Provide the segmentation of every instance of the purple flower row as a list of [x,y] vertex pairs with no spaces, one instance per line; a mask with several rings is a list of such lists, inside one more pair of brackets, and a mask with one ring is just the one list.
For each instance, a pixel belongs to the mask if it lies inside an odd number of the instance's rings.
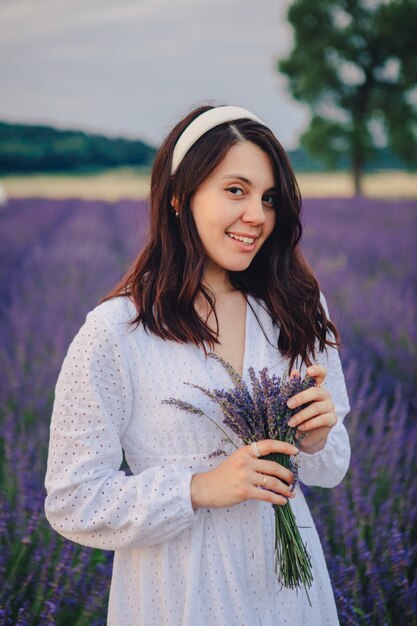
[[[332,314],[342,333],[344,348],[342,354],[352,408],[346,422],[352,442],[352,463],[346,480],[334,490],[305,489],[327,556],[342,625],[417,624],[417,501],[416,470],[417,424],[416,415],[417,335],[412,313],[417,304],[417,266],[412,263],[417,217],[417,203],[409,201],[311,200],[305,203],[305,253],[317,273]],[[59,538],[48,526],[43,515],[43,482],[53,386],[68,344],[90,308],[114,284],[133,257],[147,220],[145,204],[126,201],[112,205],[101,202],[34,200],[13,200],[0,214],[0,364],[1,369],[0,406],[0,624],[105,624],[112,555],[85,549]]]

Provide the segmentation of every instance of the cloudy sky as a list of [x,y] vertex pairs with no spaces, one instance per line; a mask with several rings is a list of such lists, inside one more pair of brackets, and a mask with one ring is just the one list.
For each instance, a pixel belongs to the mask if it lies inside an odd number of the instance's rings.
[[0,119],[27,122],[37,122],[143,138],[157,144],[179,117],[193,106],[211,99],[217,103],[237,104],[250,109],[268,123],[287,148],[293,148],[308,119],[307,109],[293,101],[287,93],[284,79],[275,71],[277,59],[287,54],[291,46],[291,30],[285,20],[287,0],[0,0],[0,76],[1,82]]

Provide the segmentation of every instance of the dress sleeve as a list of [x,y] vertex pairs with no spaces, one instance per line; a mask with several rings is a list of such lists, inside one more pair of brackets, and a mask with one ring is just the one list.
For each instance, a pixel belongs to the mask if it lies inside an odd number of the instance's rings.
[[[345,381],[337,348],[328,347],[324,352],[319,353],[316,363],[326,366],[327,372],[325,385],[332,397],[335,407],[335,412],[338,418],[338,422],[330,432],[323,449],[315,453],[311,454],[301,451],[297,457],[299,461],[299,477],[302,482],[307,485],[323,487],[333,487],[340,483],[348,470],[350,459],[350,446],[348,434],[344,425],[343,421],[350,409]],[[321,295],[321,301],[328,316],[326,300]]]
[[58,379],[50,431],[49,451],[45,484],[47,495],[45,502],[46,517],[53,528],[69,540],[88,546],[108,550],[137,547],[165,542],[191,526],[195,516],[190,495],[191,470],[177,465],[153,467],[130,477],[120,470],[123,457],[121,441],[132,414],[133,400],[127,359],[112,328],[92,312],[70,346]]

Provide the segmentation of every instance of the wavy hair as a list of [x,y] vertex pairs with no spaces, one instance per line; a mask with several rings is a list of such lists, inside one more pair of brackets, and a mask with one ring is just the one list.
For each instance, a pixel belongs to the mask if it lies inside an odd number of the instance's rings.
[[[289,160],[284,150],[270,129],[255,121],[244,119],[224,123],[212,129],[198,139],[185,155],[174,176],[170,176],[174,146],[183,131],[198,115],[214,107],[208,105],[196,108],[183,118],[166,137],[157,153],[152,170],[150,198],[150,230],[147,244],[117,286],[103,300],[122,295],[131,298],[138,310],[132,324],[143,324],[145,330],[167,340],[194,344],[206,350],[206,345],[213,349],[218,340],[218,335],[197,312],[195,307],[196,299],[203,294],[216,319],[214,294],[203,284],[205,265],[205,252],[197,232],[190,205],[191,198],[199,186],[224,158],[230,147],[242,140],[253,142],[270,157],[277,188],[276,205],[277,217],[273,231],[247,269],[239,272],[229,272],[230,281],[235,288],[262,301],[279,329],[278,349],[290,362],[290,369],[298,358],[308,366],[318,350],[323,351],[327,345],[339,345],[339,337],[336,327],[327,317],[320,300],[319,285],[303,256],[299,245],[302,236],[301,211],[301,195]],[[175,197],[180,208],[180,220],[176,217],[172,202]]]

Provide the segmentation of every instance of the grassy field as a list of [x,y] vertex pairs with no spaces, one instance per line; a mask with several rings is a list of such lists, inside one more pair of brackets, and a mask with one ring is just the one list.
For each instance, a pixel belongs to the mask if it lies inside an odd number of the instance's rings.
[[[149,193],[150,176],[146,173],[139,173],[129,167],[92,174],[76,175],[48,175],[8,176],[0,179],[8,196],[17,198],[38,197],[61,199],[75,197],[85,199],[100,199],[110,201],[116,201],[123,198],[136,199],[145,199]],[[364,176],[364,192],[367,197],[384,199],[393,198],[417,198],[417,173],[411,173],[395,171],[385,171]],[[346,173],[317,173],[311,174],[299,173],[297,177],[304,197],[349,197],[353,195],[353,184],[350,176]]]

